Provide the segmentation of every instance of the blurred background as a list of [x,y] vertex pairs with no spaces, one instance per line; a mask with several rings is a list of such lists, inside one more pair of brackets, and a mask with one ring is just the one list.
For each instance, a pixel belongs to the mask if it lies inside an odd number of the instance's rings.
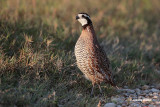
[[[81,26],[75,19],[76,15],[81,12],[85,12],[90,15],[99,41],[101,45],[106,52],[111,62],[111,64],[117,85],[121,87],[126,85],[130,87],[136,87],[140,85],[160,83],[160,13],[160,0],[89,0],[32,0],[0,0],[0,77],[0,104],[5,105],[11,105],[22,106],[26,105],[45,106],[55,106],[59,105],[72,106],[80,105],[85,106],[97,105],[98,99],[94,98],[90,98],[89,94],[91,89],[91,83],[85,80],[82,74],[75,64],[74,46],[81,32]],[[110,86],[103,85],[105,92],[104,98],[115,94]],[[79,97],[80,94],[84,95]]]

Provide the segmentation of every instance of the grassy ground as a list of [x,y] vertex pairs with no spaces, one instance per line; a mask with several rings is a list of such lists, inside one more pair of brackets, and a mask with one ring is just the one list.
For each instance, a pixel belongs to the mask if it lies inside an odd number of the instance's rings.
[[[0,76],[0,105],[5,106],[5,105],[26,106],[56,106],[60,105],[65,106],[76,106],[76,105],[88,107],[92,105],[97,106],[99,99],[102,98],[107,102],[109,97],[116,94],[110,86],[105,84],[101,85],[105,96],[101,97],[97,95],[94,98],[90,97],[91,83],[83,78],[82,74],[75,64],[75,57],[73,52],[75,44],[81,32],[81,25],[74,19],[78,12],[87,12],[92,18],[98,39],[105,50],[111,62],[112,67],[117,85],[121,87],[127,85],[132,88],[138,85],[160,83],[160,24],[160,14],[159,0],[114,0],[83,0],[79,1],[69,0],[1,0],[0,3]],[[95,92],[98,93],[98,88]]]

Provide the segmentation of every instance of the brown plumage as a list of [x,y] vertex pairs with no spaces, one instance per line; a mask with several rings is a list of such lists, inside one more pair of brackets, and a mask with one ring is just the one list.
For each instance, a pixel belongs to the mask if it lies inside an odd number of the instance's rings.
[[82,32],[75,46],[75,54],[77,62],[78,68],[82,71],[86,78],[90,80],[91,81],[93,86],[91,94],[93,94],[93,89],[95,84],[97,84],[99,87],[101,93],[102,91],[100,85],[101,82],[105,82],[111,84],[112,86],[116,86],[113,81],[111,70],[109,68],[110,63],[109,60],[106,55],[102,48],[100,46],[97,40],[95,32],[93,27],[92,22],[88,14],[84,13],[81,13],[77,15],[76,18],[82,25]]

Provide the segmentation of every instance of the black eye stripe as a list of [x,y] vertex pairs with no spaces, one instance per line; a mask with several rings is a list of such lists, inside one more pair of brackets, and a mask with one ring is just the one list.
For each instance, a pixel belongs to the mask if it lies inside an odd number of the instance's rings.
[[84,12],[78,14],[84,14],[88,16],[90,16],[86,13],[82,13]]
[[89,16],[82,15],[82,18],[89,19],[90,19]]

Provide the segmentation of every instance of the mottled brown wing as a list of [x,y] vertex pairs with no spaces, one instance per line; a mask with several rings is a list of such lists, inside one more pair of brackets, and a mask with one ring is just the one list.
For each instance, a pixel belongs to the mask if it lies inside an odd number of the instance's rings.
[[104,51],[99,45],[99,44],[96,45],[95,46],[97,53],[98,54],[100,55],[98,56],[104,66],[105,66],[106,70],[109,70],[110,66],[110,62],[108,58],[107,57],[106,53]]
[[94,75],[98,77],[97,78],[101,79],[105,80],[104,79],[108,81],[112,81],[112,74],[109,68],[110,63],[108,58],[107,57],[105,53],[98,43],[97,41],[97,43],[93,43],[89,49],[90,56],[92,60],[91,62],[92,62],[91,64],[94,69],[95,74],[97,75]]

